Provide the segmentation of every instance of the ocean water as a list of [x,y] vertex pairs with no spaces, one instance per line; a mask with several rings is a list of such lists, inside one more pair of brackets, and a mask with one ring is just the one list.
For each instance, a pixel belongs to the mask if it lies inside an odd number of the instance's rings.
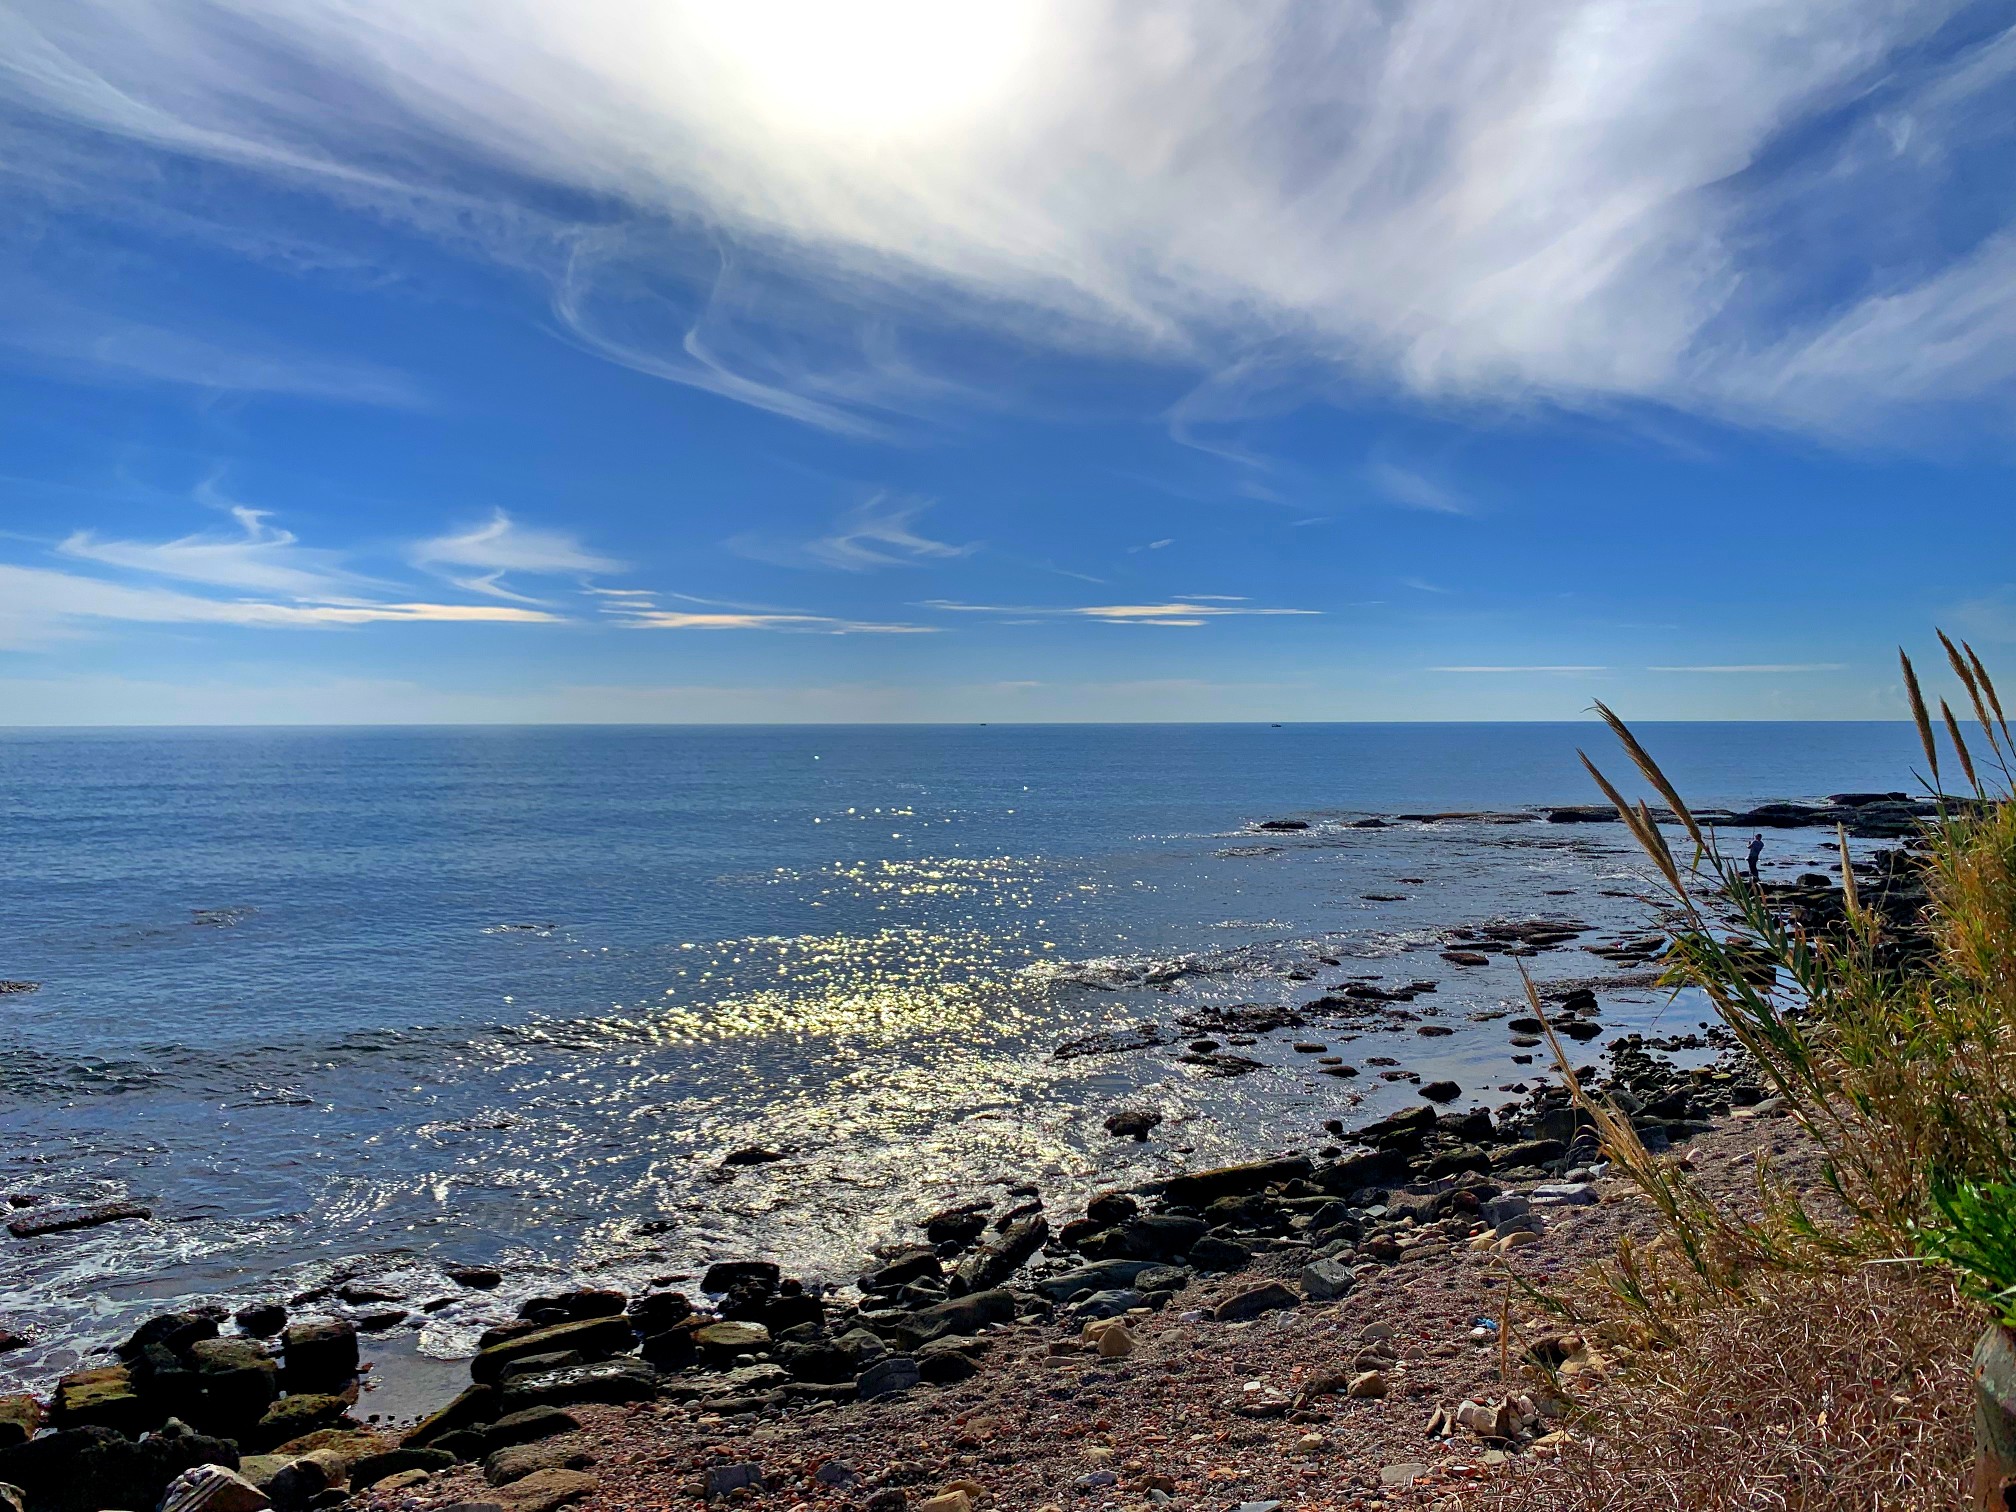
[[[1455,821],[1349,828],[1365,816],[1593,802],[1574,750],[1609,746],[1592,725],[948,727],[0,732],[0,976],[41,985],[0,1001],[0,1191],[146,1202],[157,1221],[0,1245],[0,1320],[35,1342],[0,1358],[0,1381],[42,1380],[167,1298],[285,1296],[357,1270],[390,1275],[415,1302],[458,1296],[417,1327],[422,1350],[453,1355],[519,1291],[571,1274],[636,1280],[755,1250],[836,1279],[915,1216],[1004,1180],[1035,1180],[1057,1204],[1100,1184],[1320,1139],[1324,1119],[1366,1120],[1417,1097],[1413,1084],[1320,1075],[1296,1039],[1462,1081],[1469,1101],[1495,1106],[1538,1073],[1510,1058],[1500,1014],[1519,991],[1510,963],[1458,971],[1439,958],[1445,928],[1499,917],[1586,924],[1590,943],[1655,924],[1646,877],[1619,826]],[[1727,805],[1905,785],[1915,738],[1902,724],[1650,725],[1641,732],[1694,801]],[[1350,977],[1441,982],[1415,1009],[1458,1032],[1430,1041],[1411,1023],[1311,1027],[1241,1048],[1262,1070],[1218,1079],[1180,1061],[1184,1040],[1129,1054],[1058,1059],[1065,1039],[1226,1003],[1299,1003]],[[1602,992],[1609,1030],[1686,1031],[1700,1005],[1629,986]],[[459,1297],[439,1267],[483,1260],[512,1273],[496,1298]],[[1147,1145],[1113,1139],[1102,1120],[1120,1105],[1155,1107],[1166,1121]],[[1598,976],[1605,964],[1570,945],[1527,963],[1544,979]],[[1805,870],[1829,837],[1778,831],[1766,864]],[[722,1157],[754,1145],[785,1158],[738,1169]],[[1258,821],[1308,820],[1306,832],[1259,834]]]

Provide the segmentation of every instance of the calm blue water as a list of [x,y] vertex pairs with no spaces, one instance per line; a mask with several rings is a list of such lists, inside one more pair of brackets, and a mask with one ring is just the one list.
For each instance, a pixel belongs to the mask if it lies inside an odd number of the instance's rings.
[[[1305,726],[49,732],[0,733],[0,977],[39,981],[39,992],[0,999],[0,1190],[145,1200],[161,1220],[32,1243],[0,1239],[0,1323],[31,1328],[38,1347],[0,1358],[0,1379],[40,1376],[163,1296],[281,1294],[359,1257],[435,1296],[440,1261],[499,1260],[525,1273],[656,1274],[754,1246],[841,1277],[901,1220],[998,1174],[1037,1178],[1051,1192],[1312,1137],[1326,1116],[1366,1117],[1414,1096],[1412,1087],[1320,1077],[1283,1043],[1250,1049],[1269,1069],[1231,1082],[1203,1078],[1165,1052],[1059,1063],[1049,1053],[1062,1037],[1208,1002],[1299,1001],[1342,974],[1448,977],[1434,1009],[1464,1032],[1430,1043],[1396,1027],[1389,1047],[1410,1066],[1453,1072],[1486,1103],[1526,1071],[1506,1061],[1503,1029],[1465,1016],[1506,1002],[1517,984],[1494,967],[1457,977],[1435,955],[1443,926],[1497,916],[1571,917],[1616,934],[1643,925],[1640,873],[1617,826],[1442,824],[1347,830],[1363,814],[1591,802],[1575,746],[1608,747],[1597,726]],[[1641,731],[1693,799],[1713,805],[1905,785],[1915,738],[1904,725],[1654,725]],[[1099,1125],[1118,1102],[1147,1100],[1169,1117],[1158,1141],[1118,1148]],[[1675,1021],[1656,994],[1622,992],[1604,1014],[1618,1028]],[[427,1348],[464,1347],[481,1309],[457,1305],[428,1323]],[[791,1158],[720,1182],[720,1156],[758,1142]],[[1772,861],[1798,867],[1821,837],[1773,837]],[[1590,973],[1593,959],[1570,949],[1537,961],[1542,974]],[[1256,836],[1256,820],[1311,819],[1306,835]],[[1337,1047],[1355,1060],[1385,1047],[1376,1033]]]

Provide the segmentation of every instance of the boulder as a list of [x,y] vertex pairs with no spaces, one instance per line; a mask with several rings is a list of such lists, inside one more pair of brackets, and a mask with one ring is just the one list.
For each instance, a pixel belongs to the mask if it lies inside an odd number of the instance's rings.
[[176,1476],[165,1489],[159,1512],[261,1512],[272,1504],[267,1494],[232,1470],[219,1465],[205,1464],[185,1471]]
[[892,1355],[879,1360],[862,1372],[855,1383],[859,1399],[866,1401],[915,1387],[921,1382],[922,1376],[918,1360],[908,1355]]
[[55,1391],[51,1416],[54,1423],[63,1428],[104,1427],[135,1437],[159,1418],[160,1414],[138,1391],[128,1366],[116,1365],[75,1372],[60,1378]]
[[1049,1226],[1043,1214],[1037,1213],[1011,1224],[996,1240],[979,1248],[962,1260],[954,1275],[954,1290],[980,1292],[999,1287],[1017,1272],[1049,1238]]
[[1245,1245],[1206,1234],[1197,1240],[1189,1249],[1186,1257],[1189,1264],[1200,1270],[1220,1272],[1231,1272],[1243,1269],[1252,1261],[1252,1252]]
[[31,1394],[0,1395],[0,1449],[5,1449],[33,1438],[42,1426],[43,1411],[39,1400]]
[[287,1396],[274,1403],[257,1421],[249,1436],[259,1445],[278,1445],[316,1430],[350,1423],[349,1410],[352,1403],[348,1396],[328,1393],[300,1393]]
[[649,1399],[657,1394],[659,1374],[642,1360],[620,1358],[519,1377],[511,1381],[502,1394],[501,1405],[506,1414],[538,1406],[562,1407],[589,1402],[623,1402]]
[[481,1350],[470,1364],[471,1379],[477,1382],[496,1382],[502,1378],[507,1367],[519,1361],[552,1354],[577,1353],[585,1360],[602,1360],[627,1351],[636,1345],[636,1337],[629,1320],[619,1316],[600,1316],[561,1323],[519,1335]]
[[1200,1207],[1220,1197],[1258,1191],[1273,1185],[1309,1176],[1315,1167],[1307,1157],[1295,1156],[1208,1169],[1171,1178],[1161,1185],[1160,1195],[1168,1206]]
[[592,1474],[572,1469],[547,1469],[538,1471],[495,1491],[496,1499],[506,1512],[552,1512],[556,1508],[584,1498],[597,1489],[600,1481]]
[[935,1339],[949,1335],[970,1336],[988,1325],[1012,1321],[1016,1314],[1016,1301],[1013,1293],[995,1289],[970,1294],[926,1307],[910,1314],[888,1331],[901,1346],[913,1349]]
[[700,1289],[711,1295],[725,1294],[737,1286],[752,1283],[771,1289],[777,1286],[781,1277],[781,1268],[773,1261],[716,1261],[703,1275]]
[[694,1332],[695,1343],[711,1359],[724,1364],[736,1356],[768,1347],[771,1341],[771,1331],[761,1323],[744,1321],[723,1320],[707,1323]]
[[282,1334],[285,1386],[288,1391],[317,1391],[345,1384],[357,1375],[359,1362],[356,1326],[341,1319],[308,1321],[289,1325]]
[[544,1440],[499,1448],[484,1458],[483,1469],[485,1479],[493,1486],[506,1485],[538,1472],[557,1469],[580,1470],[594,1463],[594,1458],[588,1449],[586,1440],[577,1435],[562,1435]]
[[1299,1279],[1303,1294],[1310,1301],[1332,1301],[1349,1293],[1355,1285],[1355,1277],[1349,1267],[1338,1260],[1326,1258],[1314,1261],[1302,1269]]
[[362,1490],[392,1476],[416,1470],[432,1473],[452,1468],[456,1463],[455,1455],[436,1448],[398,1447],[363,1457],[349,1464],[348,1480],[353,1491]]
[[122,1221],[143,1221],[152,1219],[151,1209],[129,1202],[108,1202],[88,1206],[35,1208],[24,1212],[8,1221],[7,1229],[14,1238],[25,1239],[72,1231]]
[[401,1444],[411,1447],[426,1446],[449,1432],[466,1429],[473,1425],[488,1422],[499,1415],[501,1393],[494,1385],[471,1384],[445,1405],[421,1420],[405,1435]]
[[1241,1321],[1255,1317],[1265,1312],[1299,1305],[1303,1298],[1291,1288],[1278,1281],[1272,1281],[1240,1291],[1222,1301],[1213,1311],[1213,1319],[1220,1322]]
[[566,1411],[548,1406],[540,1406],[513,1413],[499,1419],[484,1431],[485,1447],[491,1450],[534,1442],[561,1434],[578,1431],[581,1425],[578,1419]]

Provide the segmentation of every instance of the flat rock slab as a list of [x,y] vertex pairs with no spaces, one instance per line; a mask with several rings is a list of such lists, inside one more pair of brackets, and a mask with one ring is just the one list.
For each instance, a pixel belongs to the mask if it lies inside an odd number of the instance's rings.
[[486,1457],[483,1464],[484,1477],[492,1485],[501,1486],[517,1482],[537,1472],[552,1470],[581,1470],[594,1463],[586,1441],[578,1435],[568,1434],[536,1442],[500,1448]]
[[122,1221],[143,1221],[152,1219],[151,1210],[141,1205],[125,1202],[109,1202],[100,1204],[29,1211],[10,1220],[6,1226],[12,1236],[23,1239],[76,1230]]
[[599,1479],[595,1475],[572,1469],[545,1469],[533,1473],[496,1491],[495,1498],[505,1512],[552,1512],[556,1508],[585,1498],[599,1487]]

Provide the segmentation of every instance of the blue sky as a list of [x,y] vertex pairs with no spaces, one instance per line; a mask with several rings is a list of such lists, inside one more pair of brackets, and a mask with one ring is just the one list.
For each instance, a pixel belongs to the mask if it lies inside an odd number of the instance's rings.
[[2010,441],[2016,385],[2016,36],[2005,7],[1916,0],[1540,0],[1357,4],[737,0],[0,0],[0,723],[1575,718],[1598,696],[1637,718],[1890,718],[1903,712],[1893,650],[1944,623],[2002,664],[2016,640]]

